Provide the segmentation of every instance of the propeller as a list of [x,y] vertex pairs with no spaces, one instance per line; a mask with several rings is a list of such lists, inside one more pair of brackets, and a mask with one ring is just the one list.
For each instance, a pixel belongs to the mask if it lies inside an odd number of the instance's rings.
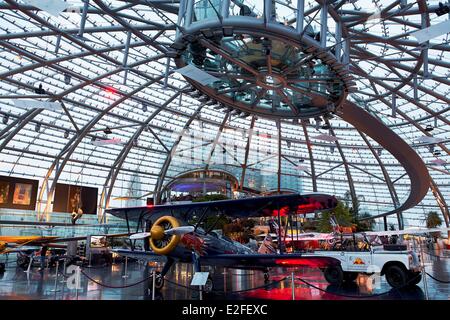
[[134,234],[129,237],[130,240],[137,240],[146,238],[151,236],[151,233],[149,232],[141,232],[143,233],[138,233]]
[[[180,226],[182,227],[177,227],[169,229],[164,231],[164,235],[170,236],[173,235],[182,235],[184,234],[193,232],[195,230],[195,226]],[[143,233],[138,233],[134,234],[129,237],[130,240],[135,240],[144,239],[148,237],[151,237],[151,232],[141,232]]]
[[166,236],[167,235],[181,235],[193,232],[195,231],[195,227],[193,226],[180,226],[182,227],[177,227],[170,229],[169,229],[164,232]]

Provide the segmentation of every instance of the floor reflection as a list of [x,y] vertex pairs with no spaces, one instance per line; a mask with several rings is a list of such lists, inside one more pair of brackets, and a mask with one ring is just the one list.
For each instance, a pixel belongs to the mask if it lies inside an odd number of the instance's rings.
[[[135,262],[128,264],[127,277],[123,277],[125,270],[122,262],[103,267],[84,268],[85,272],[97,282],[111,287],[105,287],[81,276],[81,290],[69,290],[61,274],[55,283],[55,269],[48,269],[43,272],[39,272],[33,268],[29,274],[18,268],[9,265],[5,273],[0,276],[0,299],[83,300],[167,300],[196,300],[200,298],[199,292],[190,289],[190,283],[192,276],[192,266],[188,264],[177,264],[169,273],[163,289],[153,297],[151,291],[151,281],[145,281],[133,286],[129,286],[150,277],[155,267]],[[352,300],[356,299],[421,300],[426,299],[423,280],[415,287],[393,291],[382,276],[379,285],[374,286],[367,276],[360,275],[355,282],[341,286],[333,286],[328,284],[319,270],[309,269],[295,270],[294,292],[292,288],[291,270],[278,268],[271,270],[271,278],[269,284],[265,283],[262,273],[258,271],[247,271],[207,267],[202,271],[209,271],[213,278],[215,292],[211,294],[202,294],[204,300],[225,299],[247,300],[252,299],[289,300]],[[430,258],[427,272],[440,279],[448,280],[450,276],[449,259],[434,259]],[[450,285],[439,283],[427,277],[428,297],[433,300],[448,300],[450,295]]]

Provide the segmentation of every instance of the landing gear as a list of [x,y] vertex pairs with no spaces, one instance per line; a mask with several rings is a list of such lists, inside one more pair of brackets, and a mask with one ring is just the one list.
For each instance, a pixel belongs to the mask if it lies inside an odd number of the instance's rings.
[[[162,289],[164,285],[164,278],[161,273],[162,272],[155,272],[155,290],[159,290],[158,291]],[[151,291],[153,287],[153,275],[151,275],[149,281],[149,290]]]
[[266,283],[268,283],[270,279],[269,269],[267,268],[263,268],[262,271],[263,271],[264,281]]
[[324,271],[324,276],[327,281],[331,284],[334,285],[341,285],[344,279],[344,273],[341,267],[342,266],[330,266],[332,267],[327,267]]
[[[158,291],[162,289],[164,285],[164,278],[167,273],[175,262],[172,258],[168,258],[168,259],[163,268],[161,272],[157,271],[156,273],[155,271],[155,291]],[[152,274],[149,279],[149,290],[151,293],[153,286],[153,274]]]
[[208,276],[208,278],[204,286],[203,287],[203,291],[206,293],[211,293],[213,291],[214,287],[214,285],[213,280],[211,276]]

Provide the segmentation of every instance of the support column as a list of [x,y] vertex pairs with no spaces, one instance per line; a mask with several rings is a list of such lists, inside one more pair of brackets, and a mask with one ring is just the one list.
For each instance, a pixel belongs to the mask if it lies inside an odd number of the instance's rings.
[[323,3],[321,10],[321,20],[320,43],[321,47],[324,48],[326,47],[327,31],[327,22],[328,8],[327,1],[325,0]]
[[297,0],[297,14],[296,18],[297,22],[297,32],[301,33],[300,34],[303,32],[304,24],[304,0]]
[[229,17],[230,5],[230,0],[222,0],[222,4],[220,12],[220,15],[225,19]]
[[250,128],[248,135],[247,142],[245,150],[244,162],[242,166],[242,172],[240,180],[240,184],[239,189],[243,191],[243,186],[244,184],[247,166],[249,153],[251,143],[252,139],[253,131],[256,119],[256,116],[253,116],[251,121]]
[[279,195],[281,192],[281,121],[278,120],[277,122],[278,132],[278,160],[277,183],[277,191]]
[[336,25],[336,31],[335,35],[336,41],[335,52],[335,56],[338,62],[341,62],[342,58],[341,56],[342,54],[342,22],[340,21],[338,21]]
[[193,11],[194,1],[192,0],[187,0],[186,15],[184,25],[185,28],[188,28],[192,22],[193,15]]
[[264,20],[265,24],[269,23],[269,22],[273,21],[273,0],[264,0]]

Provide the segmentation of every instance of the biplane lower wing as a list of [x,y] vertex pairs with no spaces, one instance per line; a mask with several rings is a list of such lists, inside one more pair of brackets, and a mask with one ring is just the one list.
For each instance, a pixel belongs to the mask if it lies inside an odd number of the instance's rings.
[[152,205],[153,206],[106,209],[106,212],[120,218],[135,221],[150,220],[152,216],[156,216],[159,214],[184,213],[190,210],[210,208],[210,212],[216,213],[218,212],[232,218],[258,217],[277,216],[279,211],[282,216],[288,213],[299,213],[303,214],[334,209],[337,204],[337,199],[333,196],[325,194],[315,193],[309,194],[288,194],[230,200],[225,200],[176,204]]
[[340,261],[334,258],[326,257],[312,257],[304,256],[301,254],[219,254],[217,255],[199,257],[200,264],[219,266],[230,268],[242,269],[249,268],[254,268],[258,269],[268,267],[302,267],[321,268],[340,265]]
[[165,256],[156,254],[150,251],[137,250],[121,249],[114,249],[111,251],[121,256],[126,257],[133,259],[150,262],[167,262],[167,257]]
[[[323,268],[330,266],[335,266],[340,265],[340,261],[334,258],[328,257],[318,257],[305,256],[301,254],[218,254],[216,255],[210,255],[200,256],[198,259],[201,265],[205,265],[216,266],[239,269],[262,269],[270,267],[300,267]],[[156,254],[150,251],[119,249],[117,249],[112,251],[122,256],[146,261],[165,262],[167,261],[167,257]]]

